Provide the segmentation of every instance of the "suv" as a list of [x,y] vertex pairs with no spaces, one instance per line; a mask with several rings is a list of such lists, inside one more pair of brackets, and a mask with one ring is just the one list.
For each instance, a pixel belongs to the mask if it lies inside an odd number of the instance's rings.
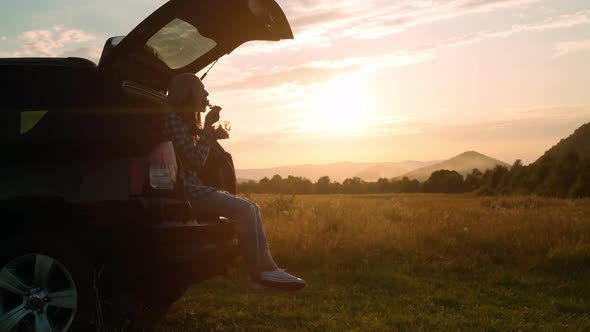
[[[170,78],[179,73],[195,73],[249,40],[276,40],[293,38],[290,26],[283,12],[274,0],[171,0],[147,18],[125,37],[113,37],[106,41],[99,64],[80,58],[22,58],[0,59],[1,90],[0,119],[0,212],[2,223],[0,235],[0,331],[56,331],[97,329],[107,326],[120,328],[126,324],[147,325],[166,311],[190,285],[222,273],[236,253],[235,222],[216,216],[200,216],[185,198],[182,163],[177,158],[172,143],[161,138],[155,125],[161,115],[171,111],[165,93]],[[202,179],[205,184],[236,193],[236,179],[231,155],[216,143],[211,150]]]

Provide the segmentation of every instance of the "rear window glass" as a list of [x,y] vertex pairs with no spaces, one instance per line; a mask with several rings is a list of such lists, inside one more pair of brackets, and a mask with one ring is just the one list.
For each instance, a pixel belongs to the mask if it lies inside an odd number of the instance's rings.
[[17,141],[22,136],[26,134],[36,127],[45,116],[48,111],[40,110],[24,110],[22,111],[14,111],[2,113],[0,119],[0,143],[9,143]]
[[188,65],[217,46],[215,41],[200,34],[196,27],[180,19],[176,18],[161,29],[149,39],[146,45],[151,53],[170,68],[173,69],[178,69]]
[[26,111],[20,113],[20,127],[19,131],[21,135],[26,133],[36,126],[39,122],[47,113],[47,111]]

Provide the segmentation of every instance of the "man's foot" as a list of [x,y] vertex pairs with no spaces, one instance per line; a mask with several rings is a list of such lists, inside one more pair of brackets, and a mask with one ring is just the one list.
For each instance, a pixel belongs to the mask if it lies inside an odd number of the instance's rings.
[[282,269],[278,269],[271,271],[261,272],[260,277],[259,283],[264,286],[274,289],[278,290],[291,291],[298,290],[304,288],[306,284],[304,280],[301,279],[286,272]]

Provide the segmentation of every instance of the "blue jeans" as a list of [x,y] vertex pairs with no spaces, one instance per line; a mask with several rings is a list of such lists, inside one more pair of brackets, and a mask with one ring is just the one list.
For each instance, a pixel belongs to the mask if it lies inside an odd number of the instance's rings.
[[252,270],[258,268],[261,251],[270,249],[262,226],[262,220],[259,206],[255,203],[247,199],[233,195],[229,193],[220,191],[204,192],[190,198],[190,202],[193,209],[200,212],[216,214],[236,221],[238,226],[238,239],[240,251],[248,266]]

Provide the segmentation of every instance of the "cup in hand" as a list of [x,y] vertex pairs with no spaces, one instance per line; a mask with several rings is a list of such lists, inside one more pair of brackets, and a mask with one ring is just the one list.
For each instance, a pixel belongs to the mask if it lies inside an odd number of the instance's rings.
[[229,121],[226,121],[222,120],[217,122],[214,126],[214,131],[215,135],[214,135],[216,139],[225,139],[229,138],[229,131],[231,131],[231,125]]

